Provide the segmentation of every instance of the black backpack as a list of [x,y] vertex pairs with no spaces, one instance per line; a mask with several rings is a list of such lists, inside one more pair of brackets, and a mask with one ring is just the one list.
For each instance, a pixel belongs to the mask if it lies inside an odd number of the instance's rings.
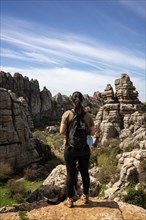
[[86,113],[87,112],[83,112],[80,116],[77,115],[72,111],[74,115],[73,119],[70,121],[67,129],[67,142],[68,146],[73,147],[77,149],[82,149],[87,146],[87,142],[88,128],[87,124],[84,119],[84,117]]

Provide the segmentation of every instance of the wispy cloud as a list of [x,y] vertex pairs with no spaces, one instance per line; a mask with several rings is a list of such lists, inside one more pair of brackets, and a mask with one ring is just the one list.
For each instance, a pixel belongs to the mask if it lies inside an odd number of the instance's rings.
[[43,35],[38,32],[30,32],[29,28],[26,28],[26,22],[25,24],[25,28],[20,26],[14,26],[14,28],[4,29],[1,37],[2,41],[8,44],[9,46],[12,45],[16,49],[10,54],[3,51],[2,52],[1,56],[6,56],[12,58],[13,53],[13,58],[16,58],[16,50],[19,50],[19,53],[21,53],[21,58],[24,58],[24,60],[31,58],[32,61],[38,61],[44,63],[53,63],[57,65],[61,65],[67,63],[72,63],[70,64],[77,63],[86,64],[95,68],[98,67],[99,63],[104,63],[112,66],[116,65],[120,67],[138,68],[144,70],[145,62],[144,55],[138,56],[134,55],[134,51],[128,51],[127,47],[126,49],[121,48],[117,48],[113,45],[105,45],[98,41],[98,40],[86,38],[82,36],[71,35],[71,33],[59,33],[53,32],[49,33],[44,30]]
[[121,0],[120,3],[124,5],[129,9],[135,13],[136,14],[140,16],[140,17],[144,17],[145,19],[146,15],[146,12],[145,7],[146,9],[146,4],[145,0],[136,1],[126,0]]
[[[2,63],[2,70],[12,73],[19,72],[28,76],[39,80],[41,87],[45,86],[54,94],[60,91],[64,94],[70,94],[75,90],[80,90],[84,93],[92,93],[95,91],[103,91],[107,83],[114,84],[114,80],[120,77],[121,72],[127,72],[132,77],[132,81],[136,83],[135,85],[140,93],[140,98],[144,101],[144,87],[145,55],[138,51],[132,49],[117,47],[103,43],[97,39],[95,39],[79,35],[75,35],[74,33],[61,32],[38,25],[37,26],[31,23],[11,19],[12,24],[7,20],[7,24],[3,23],[5,28],[2,28],[2,47],[1,54],[2,58],[6,57],[12,59],[16,62],[20,60],[29,62],[29,68],[17,68],[14,66],[4,66]],[[36,69],[36,62],[38,67]]]

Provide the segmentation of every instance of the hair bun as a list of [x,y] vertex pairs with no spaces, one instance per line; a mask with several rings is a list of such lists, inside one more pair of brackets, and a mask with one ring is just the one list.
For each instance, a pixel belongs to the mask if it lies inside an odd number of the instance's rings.
[[79,101],[82,102],[83,100],[83,96],[81,92],[76,91],[76,92],[73,93],[71,97],[72,101],[74,102],[78,101],[77,102]]

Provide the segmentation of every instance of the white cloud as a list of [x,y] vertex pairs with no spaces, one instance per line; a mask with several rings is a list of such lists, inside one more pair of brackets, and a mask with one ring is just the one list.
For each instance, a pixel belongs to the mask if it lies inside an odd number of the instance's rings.
[[[18,27],[15,29],[7,29],[3,31],[2,37],[2,41],[3,41],[13,46],[18,50],[25,53],[24,60],[31,57],[34,61],[38,60],[43,63],[53,63],[57,65],[61,65],[66,63],[70,63],[72,64],[77,63],[81,64],[83,63],[94,67],[98,67],[99,63],[100,62],[107,64],[111,66],[116,65],[120,67],[138,68],[142,70],[145,68],[145,63],[144,54],[136,55],[134,50],[129,51],[128,49],[115,48],[115,45],[105,45],[100,42],[96,40],[92,41],[81,36],[77,36],[73,35],[73,36],[69,33],[64,34],[58,33],[57,36],[55,31],[54,37],[52,31],[49,37],[49,32],[43,34],[43,38],[40,33],[32,33],[25,29],[21,32]],[[0,56],[6,56],[3,52]]]

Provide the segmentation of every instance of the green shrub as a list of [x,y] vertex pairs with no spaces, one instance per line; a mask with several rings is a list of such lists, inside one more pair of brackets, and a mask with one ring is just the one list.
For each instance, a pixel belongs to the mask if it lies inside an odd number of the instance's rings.
[[51,148],[48,144],[44,144],[44,142],[41,147],[42,153],[42,161],[44,162],[49,160],[52,156]]
[[23,197],[21,193],[17,193],[13,195],[13,199],[14,199],[19,203],[25,202],[26,200],[26,195],[24,196]]
[[12,179],[8,181],[7,186],[8,190],[7,193],[8,197],[13,198],[18,202],[24,202],[25,199],[27,194],[27,190],[26,189],[21,182],[13,180],[14,179]]
[[10,175],[13,171],[13,170],[9,163],[7,163],[1,162],[0,165],[0,180],[2,181],[8,179]]
[[118,171],[117,173],[117,168],[115,164],[112,160],[108,159],[105,158],[104,161],[105,159],[105,163],[103,163],[99,170],[98,177],[100,182],[104,184],[104,183],[108,183],[110,182],[114,183],[117,179]]
[[33,136],[36,137],[42,141],[47,144],[47,139],[46,141],[47,133],[45,131],[37,130],[34,132],[33,131]]
[[98,166],[101,167],[107,163],[108,159],[107,155],[103,153],[104,154],[99,155],[98,160]]
[[91,111],[91,114],[95,116],[96,116],[99,110],[98,106],[97,108],[93,108]]
[[65,137],[64,136],[59,134],[60,133],[57,133],[53,135],[48,135],[47,138],[47,142],[51,147],[51,149],[55,150],[59,150],[59,149],[64,143],[64,139]]
[[128,145],[128,146],[124,148],[124,152],[131,152],[133,149],[138,148],[140,147],[138,146]]
[[108,106],[104,106],[104,109],[108,114],[110,110],[110,107]]
[[115,157],[115,156],[121,153],[122,151],[120,147],[118,146],[114,146],[111,151],[111,155],[114,159]]
[[127,192],[127,196],[126,194],[123,198],[123,201],[128,203],[142,207],[146,209],[146,193],[143,188],[139,188],[137,191],[134,187],[130,187]]
[[98,196],[99,197],[104,197],[105,195],[105,190],[107,189],[106,184],[102,184],[102,187]]

